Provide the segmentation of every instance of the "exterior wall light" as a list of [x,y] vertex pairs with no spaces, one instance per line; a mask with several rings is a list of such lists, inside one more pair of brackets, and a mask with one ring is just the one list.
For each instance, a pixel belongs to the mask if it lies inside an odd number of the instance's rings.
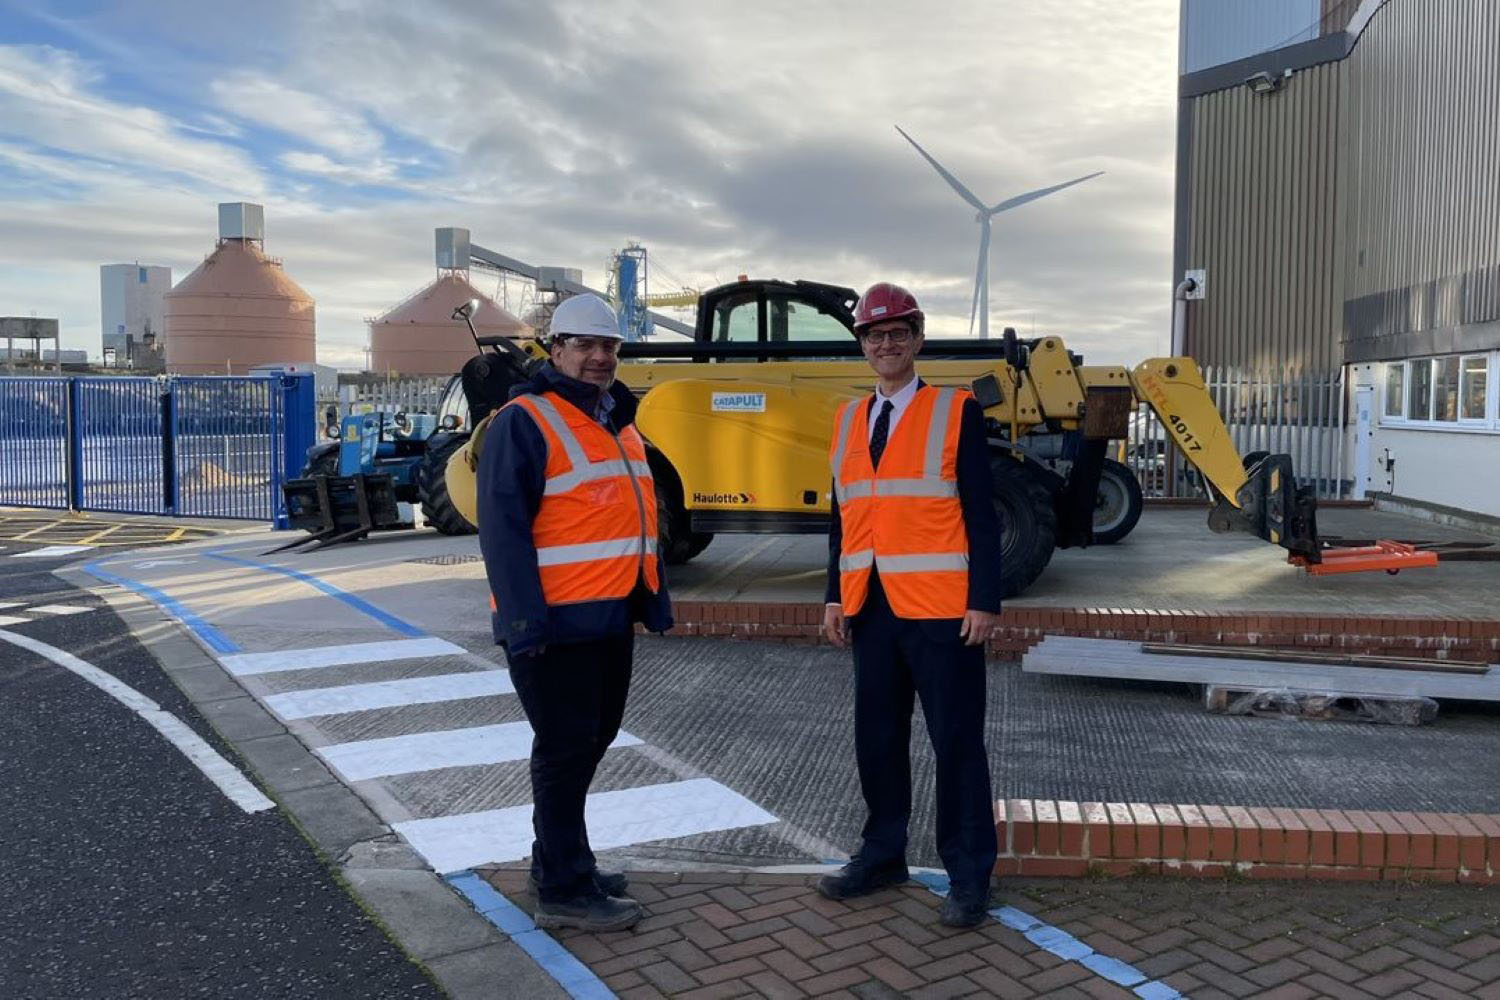
[[1244,81],[1253,93],[1259,95],[1267,95],[1275,92],[1283,86],[1286,79],[1291,75],[1290,69],[1282,74],[1275,74],[1265,71],[1254,74]]

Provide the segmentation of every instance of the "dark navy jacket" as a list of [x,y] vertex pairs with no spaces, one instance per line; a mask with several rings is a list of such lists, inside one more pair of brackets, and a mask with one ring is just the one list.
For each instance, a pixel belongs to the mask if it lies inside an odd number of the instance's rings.
[[[1001,610],[1001,527],[993,502],[989,452],[982,408],[975,399],[967,399],[962,409],[956,460],[957,485],[969,546],[968,609],[996,613]],[[826,602],[840,602],[840,575],[838,567],[842,544],[842,529],[839,505],[835,498],[832,509]],[[867,417],[874,401],[873,394],[867,401]]]
[[[477,483],[480,539],[490,589],[498,608],[491,618],[494,640],[514,656],[545,646],[615,636],[628,631],[641,621],[649,631],[662,632],[672,625],[664,564],[661,568],[661,589],[654,595],[640,581],[631,597],[549,607],[544,600],[531,528],[544,496],[547,441],[529,413],[519,407],[507,407],[496,415],[487,429],[481,451]],[[597,414],[600,390],[596,386],[564,376],[548,362],[528,381],[512,389],[511,397],[554,391],[587,414]],[[638,404],[632,392],[617,380],[609,390],[613,403],[606,426],[616,433],[633,422]]]

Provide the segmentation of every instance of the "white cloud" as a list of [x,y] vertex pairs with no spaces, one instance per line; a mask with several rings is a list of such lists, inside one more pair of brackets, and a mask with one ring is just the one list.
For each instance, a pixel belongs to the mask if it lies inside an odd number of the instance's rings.
[[213,81],[211,90],[221,108],[234,115],[300,139],[320,148],[350,157],[368,157],[378,152],[382,144],[380,135],[359,112],[337,105],[321,97],[286,85],[261,73],[237,72]]
[[114,101],[89,92],[98,81],[97,69],[73,54],[42,46],[0,46],[0,133],[39,146],[99,160],[129,171],[149,170],[179,175],[254,194],[262,190],[262,179],[243,152],[225,144],[189,136],[176,120],[154,109]]
[[356,164],[336,162],[322,153],[303,151],[293,151],[282,154],[278,159],[286,168],[302,173],[324,177],[328,179],[346,183],[376,184],[388,182],[394,178],[396,173],[394,165],[386,161],[378,159],[368,163]]

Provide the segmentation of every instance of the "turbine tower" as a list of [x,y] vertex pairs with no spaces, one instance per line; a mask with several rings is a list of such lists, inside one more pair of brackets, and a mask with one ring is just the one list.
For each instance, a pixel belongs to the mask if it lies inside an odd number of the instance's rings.
[[1010,198],[988,207],[902,129],[896,125],[897,130],[958,194],[978,211],[975,218],[981,227],[981,234],[973,300],[971,305],[970,330],[972,335],[976,313],[979,319],[980,339],[987,339],[988,319],[988,252],[991,235],[991,219],[996,215],[1101,175],[1103,170],[1055,185],[1039,189]]

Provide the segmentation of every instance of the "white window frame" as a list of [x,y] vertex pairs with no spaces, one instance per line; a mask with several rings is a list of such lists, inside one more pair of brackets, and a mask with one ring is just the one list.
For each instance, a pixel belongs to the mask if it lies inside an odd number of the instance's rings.
[[[1500,400],[1496,397],[1500,389],[1500,351],[1472,352],[1409,358],[1385,363],[1380,366],[1381,401],[1379,423],[1380,427],[1460,433],[1500,433]],[[1458,398],[1458,418],[1454,421],[1440,421],[1432,419],[1432,408],[1436,403],[1436,380],[1429,369],[1431,395],[1428,412],[1420,417],[1411,416],[1411,397],[1415,380],[1412,369],[1418,364],[1430,364],[1457,356],[1459,369]],[[1463,379],[1464,363],[1477,357],[1486,360],[1485,415],[1481,418],[1463,418]],[[1401,416],[1386,415],[1389,382],[1388,372],[1393,367],[1403,368]]]

